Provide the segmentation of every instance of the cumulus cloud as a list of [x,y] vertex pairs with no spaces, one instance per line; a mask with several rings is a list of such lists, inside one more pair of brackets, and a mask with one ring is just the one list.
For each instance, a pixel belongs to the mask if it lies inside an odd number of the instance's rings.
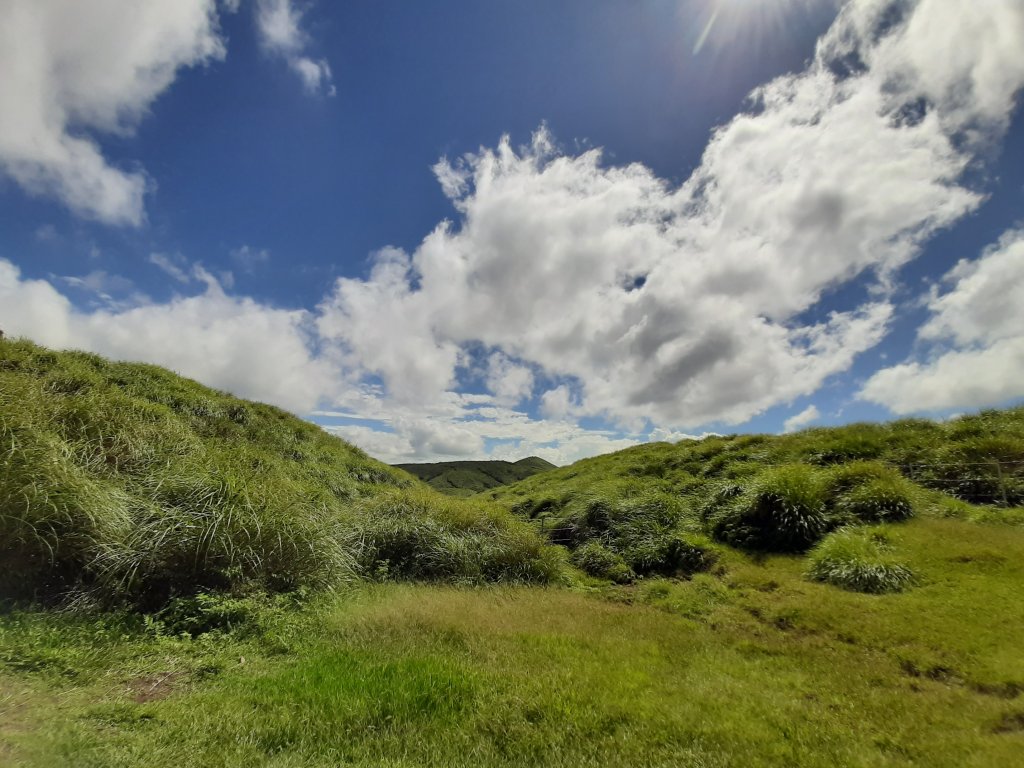
[[113,358],[157,363],[212,386],[250,398],[270,402],[297,412],[307,412],[322,401],[335,398],[344,387],[339,368],[328,358],[313,355],[310,343],[311,320],[307,312],[272,308],[249,299],[228,296],[215,278],[199,268],[195,275],[205,284],[205,290],[197,295],[178,297],[161,304],[147,302],[126,308],[101,307],[87,312],[78,309],[48,281],[23,279],[16,267],[6,260],[0,260],[0,327],[10,336],[24,335],[50,347],[88,349]]
[[517,364],[505,355],[499,352],[495,352],[488,358],[486,382],[489,389],[500,403],[514,405],[529,397],[533,391],[534,377],[532,372],[528,367]]
[[899,414],[954,408],[969,408],[1000,404],[1024,395],[1024,326],[1021,322],[1021,308],[1024,304],[1024,229],[1008,232],[975,261],[961,260],[943,279],[950,289],[943,293],[933,290],[927,302],[931,316],[918,331],[919,340],[932,352],[924,361],[910,361],[878,371],[867,381],[860,394],[862,398],[885,405]]
[[201,64],[225,55],[217,27],[214,0],[178,0],[169,3],[156,0],[95,0],[87,4],[70,0],[4,0],[0,5],[0,73],[0,170],[31,194],[56,198],[79,215],[111,224],[140,225],[144,216],[143,198],[149,184],[143,170],[114,167],[103,155],[90,133],[126,134],[133,129],[155,98],[171,84],[180,68]]
[[816,406],[812,404],[800,412],[785,420],[783,431],[786,433],[794,432],[814,422],[819,419],[821,414]]
[[331,69],[326,59],[313,59],[305,53],[308,42],[307,36],[301,27],[302,13],[290,0],[257,0],[256,17],[261,43],[268,52],[282,57],[300,78],[306,91],[313,94],[324,91],[330,95],[334,94]]
[[[574,414],[606,417],[632,429],[646,422],[672,428],[744,421],[769,407],[812,392],[882,338],[893,310],[887,297],[896,270],[918,254],[926,239],[979,206],[983,197],[960,180],[987,140],[1004,130],[1024,73],[1019,52],[1024,44],[1023,8],[1011,0],[980,5],[962,0],[895,2],[870,1],[849,3],[820,43],[806,71],[776,79],[753,93],[755,107],[714,132],[697,171],[676,188],[642,165],[608,166],[597,149],[576,156],[560,152],[544,128],[525,147],[515,148],[506,136],[497,146],[438,164],[434,171],[460,218],[440,225],[410,254],[390,248],[377,256],[368,279],[342,278],[320,308],[320,331],[344,347],[351,367],[381,379],[391,396],[436,399],[454,382],[469,346],[480,343],[549,377],[577,382],[579,395]],[[857,278],[872,286],[864,303],[820,317],[823,296]],[[974,32],[957,40],[956,53],[944,58],[934,43],[963,22]],[[567,392],[542,394],[547,415],[568,411]]]
[[[192,295],[82,311],[46,281],[26,280],[8,263],[0,261],[0,326],[55,346],[82,346],[110,355],[159,362],[218,387],[304,411],[317,407],[354,416],[330,428],[390,462],[488,454],[509,459],[534,454],[559,463],[653,439],[684,439],[695,426],[740,423],[770,407],[810,394],[884,336],[893,311],[889,297],[899,271],[933,234],[977,208],[984,196],[964,182],[964,173],[1005,129],[1024,76],[1024,8],[1015,0],[854,0],[844,8],[805,71],[775,79],[752,94],[751,107],[714,132],[697,169],[683,184],[671,184],[643,165],[609,165],[598,150],[564,153],[543,127],[523,148],[508,140],[435,166],[435,175],[456,210],[456,221],[441,223],[411,252],[389,247],[375,253],[366,278],[341,277],[313,312],[280,309],[229,294],[224,279],[170,260],[155,266],[179,268]],[[921,338],[943,349],[913,372],[947,382],[957,353],[993,372],[987,381],[1009,381],[1021,340],[984,314],[1010,311],[980,287],[1024,273],[1012,260],[990,281],[996,253],[1017,252],[1009,238],[974,267],[958,266],[952,291],[932,296],[933,316]],[[255,6],[264,47],[291,62],[307,59],[300,15],[286,0],[262,0]],[[858,303],[824,311],[836,290],[857,280],[867,289]],[[469,395],[455,391],[470,378],[485,383],[488,393]],[[616,429],[583,429],[578,423],[589,416],[608,420]],[[534,397],[545,420],[533,419],[517,407]],[[940,45],[958,30],[971,30],[949,46]],[[312,84],[322,89],[329,82],[322,71]]]

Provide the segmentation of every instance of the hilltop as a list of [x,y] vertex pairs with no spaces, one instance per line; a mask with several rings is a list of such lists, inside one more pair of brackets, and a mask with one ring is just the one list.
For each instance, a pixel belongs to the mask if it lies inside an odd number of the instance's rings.
[[538,473],[553,469],[557,466],[539,457],[528,457],[514,462],[497,460],[479,461],[456,461],[429,463],[401,463],[394,466],[413,474],[438,491],[454,496],[469,496],[475,493],[519,481]]

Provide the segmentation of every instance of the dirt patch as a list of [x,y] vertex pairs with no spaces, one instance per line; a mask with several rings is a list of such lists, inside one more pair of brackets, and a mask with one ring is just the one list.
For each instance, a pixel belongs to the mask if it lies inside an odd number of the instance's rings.
[[181,677],[179,672],[166,672],[135,678],[129,681],[127,685],[130,698],[136,703],[144,703],[161,700],[167,697],[172,693]]

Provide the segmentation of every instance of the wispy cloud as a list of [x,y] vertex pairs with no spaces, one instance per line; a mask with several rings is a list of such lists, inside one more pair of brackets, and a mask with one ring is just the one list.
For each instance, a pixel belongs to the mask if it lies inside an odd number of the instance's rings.
[[820,418],[820,413],[817,407],[812,404],[800,412],[785,420],[783,431],[787,433],[796,431],[816,421]]
[[308,37],[301,27],[302,13],[290,0],[256,0],[256,17],[261,43],[268,52],[282,57],[300,78],[306,91],[310,93],[324,93],[333,96],[335,92],[330,66],[325,58],[315,59],[307,54]]

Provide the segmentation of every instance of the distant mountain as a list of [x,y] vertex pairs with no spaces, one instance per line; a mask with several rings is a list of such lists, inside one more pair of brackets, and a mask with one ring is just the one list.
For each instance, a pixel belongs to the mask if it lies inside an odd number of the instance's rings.
[[393,465],[416,476],[438,491],[455,496],[468,496],[475,493],[522,480],[535,474],[556,468],[557,466],[539,457],[528,457],[515,462],[497,460],[485,461],[459,461],[428,463],[407,463]]

